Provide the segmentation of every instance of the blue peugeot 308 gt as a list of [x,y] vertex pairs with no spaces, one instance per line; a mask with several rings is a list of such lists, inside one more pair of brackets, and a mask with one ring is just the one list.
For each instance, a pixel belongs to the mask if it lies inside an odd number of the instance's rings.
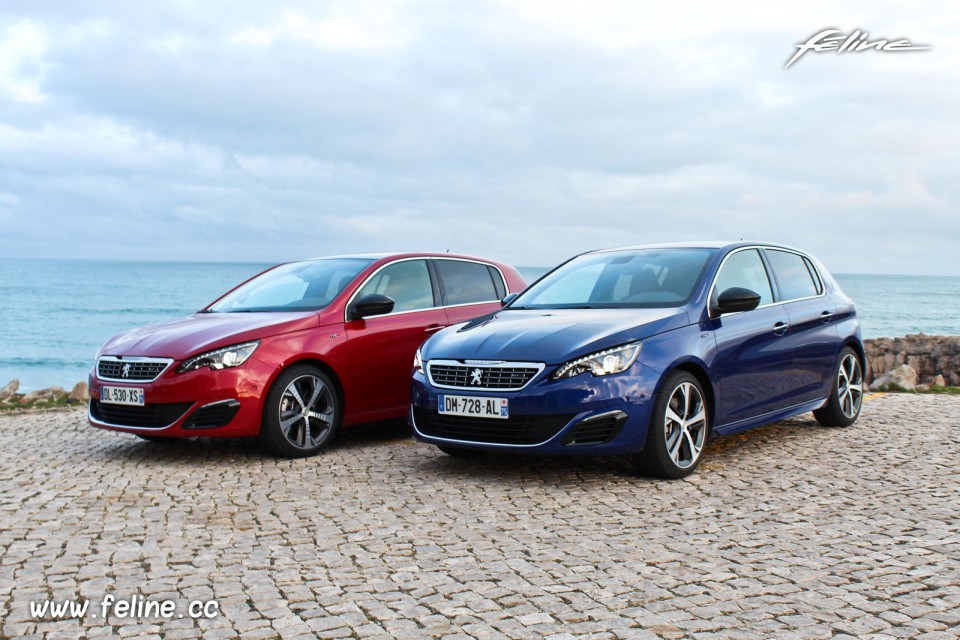
[[709,435],[730,433],[810,411],[822,425],[847,427],[857,419],[862,402],[864,354],[856,308],[817,259],[794,249],[768,243],[651,245],[590,252],[565,262],[517,296],[508,296],[501,311],[439,332],[420,347],[414,363],[410,418],[416,437],[452,455],[468,455],[479,450],[518,451],[541,454],[629,454],[640,473],[677,479],[695,471]]

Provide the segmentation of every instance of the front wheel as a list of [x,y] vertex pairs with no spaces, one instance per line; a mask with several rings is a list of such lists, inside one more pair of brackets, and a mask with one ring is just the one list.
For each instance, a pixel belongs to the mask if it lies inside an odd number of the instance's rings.
[[841,352],[834,372],[832,389],[831,394],[826,404],[820,409],[814,411],[814,417],[821,425],[831,427],[846,427],[852,425],[858,417],[861,409],[863,393],[863,371],[860,359],[856,351],[849,347],[845,347]]
[[698,380],[692,375],[684,371],[676,371],[667,377],[654,403],[646,443],[643,451],[633,455],[632,460],[637,471],[643,475],[673,479],[677,479],[690,475],[699,465],[708,434],[709,418],[704,393]]
[[317,453],[329,443],[339,426],[342,412],[334,383],[324,372],[310,365],[295,365],[282,373],[273,384],[266,400],[260,438],[262,445],[275,455],[292,458],[311,456]]

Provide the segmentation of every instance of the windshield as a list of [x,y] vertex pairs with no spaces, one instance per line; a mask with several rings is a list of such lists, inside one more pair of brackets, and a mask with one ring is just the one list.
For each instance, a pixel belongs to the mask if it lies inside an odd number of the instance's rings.
[[281,265],[260,275],[228,294],[209,308],[206,312],[225,312],[313,311],[324,308],[366,267],[374,260],[354,258],[335,258],[300,262]]
[[610,251],[588,254],[575,258],[524,291],[508,308],[515,309],[592,308],[644,308],[677,307],[688,302],[714,250],[699,249],[651,249]]

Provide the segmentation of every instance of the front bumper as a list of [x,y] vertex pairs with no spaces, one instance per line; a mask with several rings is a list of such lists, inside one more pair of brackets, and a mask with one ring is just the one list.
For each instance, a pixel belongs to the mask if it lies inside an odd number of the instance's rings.
[[[150,383],[122,382],[98,379],[95,369],[89,376],[90,401],[88,407],[88,420],[92,426],[109,430],[165,437],[226,437],[253,436],[259,433],[262,414],[262,399],[273,373],[273,367],[251,358],[240,367],[216,371],[205,369],[179,374],[172,365],[158,378]],[[141,407],[100,403],[100,388],[104,385],[144,389],[145,406]]]
[[[528,386],[519,391],[474,392],[466,388],[456,390],[435,388],[422,373],[414,373],[412,381],[409,420],[416,438],[426,443],[493,451],[511,451],[557,455],[603,455],[633,453],[641,450],[646,440],[651,408],[661,374],[637,362],[624,374],[597,377],[585,374],[565,380],[550,380],[549,375],[553,368],[549,368]],[[468,418],[439,414],[437,408],[439,395],[459,395],[486,398],[508,398],[510,419]]]

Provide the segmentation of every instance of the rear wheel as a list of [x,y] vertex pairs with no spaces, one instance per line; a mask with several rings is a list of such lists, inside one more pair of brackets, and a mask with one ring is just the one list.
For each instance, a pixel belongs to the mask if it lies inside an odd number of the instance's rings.
[[709,422],[704,393],[698,380],[692,375],[684,371],[674,371],[665,381],[654,404],[646,442],[644,450],[631,458],[639,474],[657,477],[675,479],[684,477],[694,472],[700,462],[703,449],[707,439]]
[[845,347],[841,352],[834,374],[834,381],[830,397],[824,407],[813,412],[816,420],[823,426],[836,427],[846,427],[852,425],[858,417],[862,406],[863,386],[863,371],[860,359],[856,351],[849,347]]
[[330,442],[339,426],[342,412],[334,383],[324,372],[310,365],[295,365],[282,373],[274,383],[267,397],[260,435],[262,445],[276,455],[293,458],[315,455]]

